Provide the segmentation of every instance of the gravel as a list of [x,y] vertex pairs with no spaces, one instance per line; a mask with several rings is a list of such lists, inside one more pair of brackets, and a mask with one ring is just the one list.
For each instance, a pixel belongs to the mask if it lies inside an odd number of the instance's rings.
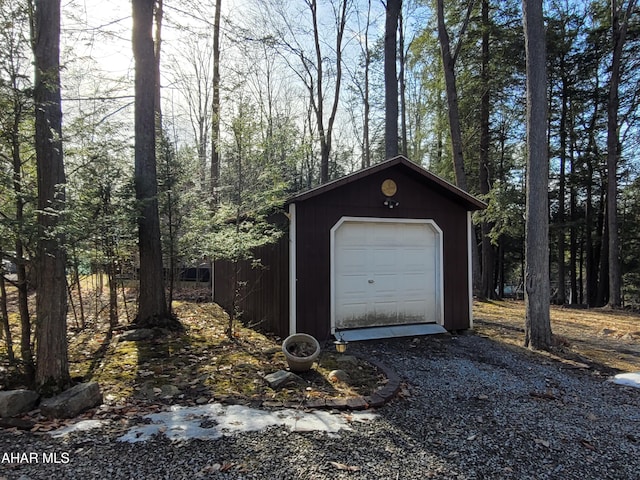
[[370,479],[640,479],[640,390],[614,384],[594,369],[581,369],[546,356],[504,346],[477,335],[396,339],[348,345],[350,350],[385,363],[404,378],[401,395],[378,411],[379,417],[368,423],[352,422],[352,430],[331,434],[312,432],[292,432],[277,426],[259,432],[243,433],[210,441],[195,440],[172,442],[161,435],[147,442],[129,443],[115,441],[123,432],[117,422],[97,430],[74,433],[62,438],[0,431],[0,462],[6,453],[33,455],[33,462],[0,463],[0,479],[72,479],[89,478],[112,479]]

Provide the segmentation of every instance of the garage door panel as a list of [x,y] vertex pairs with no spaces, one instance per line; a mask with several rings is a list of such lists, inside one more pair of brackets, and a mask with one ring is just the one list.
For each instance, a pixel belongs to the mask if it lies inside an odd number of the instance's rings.
[[395,300],[387,300],[381,299],[378,301],[374,302],[373,307],[373,313],[376,315],[391,315],[396,316],[398,308],[398,302]]
[[395,248],[373,248],[371,252],[372,256],[371,260],[366,268],[371,272],[390,271],[397,271],[398,253]]
[[367,230],[364,226],[360,226],[360,228],[350,228],[341,232],[340,233],[340,241],[342,245],[347,246],[354,245],[360,247],[367,244]]
[[344,253],[341,260],[342,262],[342,268],[344,273],[355,272],[362,272],[366,267],[368,260],[368,250],[361,248],[351,248],[347,247],[344,249]]
[[398,284],[398,274],[377,274],[372,276],[373,278],[370,280],[374,283],[368,283],[371,287],[376,298],[382,295],[392,295],[395,297],[397,296]]
[[340,309],[341,315],[343,315],[345,319],[352,318],[360,316],[362,311],[367,308],[367,303],[357,302],[350,303],[346,302],[341,305]]
[[365,275],[360,275],[351,274],[347,275],[343,275],[337,285],[341,290],[343,295],[346,297],[356,295],[362,296],[366,294],[367,276]]
[[430,254],[430,249],[407,249],[402,252],[402,262],[403,270],[407,271],[416,270],[424,270],[428,266],[433,265],[433,261],[429,258]]
[[441,282],[439,268],[441,250],[438,230],[428,223],[407,222],[347,221],[338,226],[332,240],[334,244],[334,308],[336,328],[350,328],[439,321]]

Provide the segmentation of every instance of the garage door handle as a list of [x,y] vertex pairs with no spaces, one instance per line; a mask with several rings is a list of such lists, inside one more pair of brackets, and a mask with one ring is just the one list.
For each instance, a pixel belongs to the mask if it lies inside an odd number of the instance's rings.
[[369,279],[368,282],[370,284],[372,284],[376,282],[372,279]]

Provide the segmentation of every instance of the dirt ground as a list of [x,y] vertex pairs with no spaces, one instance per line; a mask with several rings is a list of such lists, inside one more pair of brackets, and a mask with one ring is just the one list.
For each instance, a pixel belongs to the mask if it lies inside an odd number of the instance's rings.
[[[584,309],[567,307],[551,306],[551,324],[555,347],[549,355],[555,355],[569,362],[575,362],[576,367],[585,367],[604,370],[608,373],[640,371],[640,314],[623,311],[618,311],[602,308]],[[524,320],[525,316],[524,303],[520,301],[490,301],[474,303],[474,329],[477,333],[508,344],[522,346],[524,341]]]

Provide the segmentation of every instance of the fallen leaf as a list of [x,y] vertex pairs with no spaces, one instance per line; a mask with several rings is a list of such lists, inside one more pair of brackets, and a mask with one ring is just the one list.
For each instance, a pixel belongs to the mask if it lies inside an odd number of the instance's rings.
[[360,471],[362,467],[348,465],[341,463],[332,461],[328,462],[334,467],[339,470],[350,471],[354,472],[356,471]]
[[587,440],[582,439],[580,442],[581,445],[586,448],[593,451],[596,451],[596,449],[594,445]]

